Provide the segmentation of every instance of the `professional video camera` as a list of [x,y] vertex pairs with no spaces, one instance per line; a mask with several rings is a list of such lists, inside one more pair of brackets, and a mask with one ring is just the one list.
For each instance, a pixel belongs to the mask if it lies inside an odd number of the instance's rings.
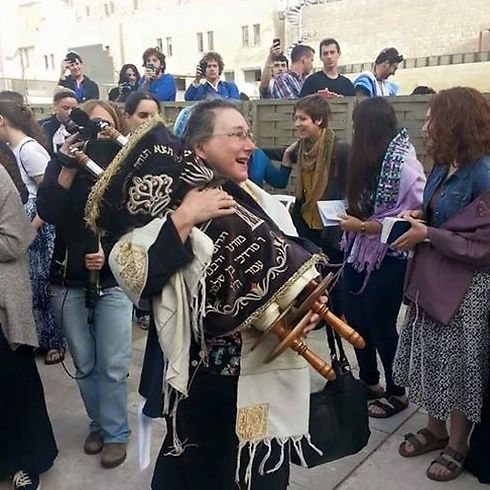
[[80,139],[83,140],[87,140],[96,139],[98,134],[111,126],[109,122],[99,118],[91,119],[86,112],[79,108],[74,108],[71,113],[69,119],[64,124],[67,131],[71,134],[79,133]]

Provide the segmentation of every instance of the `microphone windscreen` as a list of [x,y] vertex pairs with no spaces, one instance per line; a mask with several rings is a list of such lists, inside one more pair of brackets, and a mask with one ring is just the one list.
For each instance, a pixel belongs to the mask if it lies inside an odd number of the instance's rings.
[[90,118],[86,112],[79,108],[74,108],[71,112],[70,117],[76,124],[82,127],[86,127],[90,122]]

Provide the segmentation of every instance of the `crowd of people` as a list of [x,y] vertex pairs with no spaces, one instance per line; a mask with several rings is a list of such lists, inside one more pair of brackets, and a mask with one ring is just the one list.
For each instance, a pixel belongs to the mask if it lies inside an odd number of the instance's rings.
[[[246,120],[233,100],[241,97],[236,84],[221,79],[225,63],[217,52],[204,55],[184,99],[199,102],[181,110],[172,131],[158,117],[161,101],[176,99],[175,79],[166,72],[165,55],[153,47],[143,52],[144,75],[132,64],[125,64],[107,102],[99,99],[98,85],[83,73],[83,62],[78,52],[67,53],[50,117],[38,123],[20,93],[0,92],[0,366],[0,478],[11,478],[13,490],[40,489],[40,475],[53,465],[58,452],[33,354],[41,352],[47,365],[61,363],[68,348],[77,371],[74,376],[89,420],[83,450],[88,455],[99,454],[102,467],[115,468],[125,461],[130,432],[127,408],[127,378],[130,363],[133,308],[150,320],[139,392],[145,398],[144,415],[166,418],[167,431],[154,471],[152,488],[181,490],[246,488],[279,490],[288,488],[291,452],[302,438],[308,439],[309,376],[306,363],[292,351],[265,368],[251,325],[266,331],[273,311],[278,311],[320,273],[319,262],[328,257],[321,271],[342,271],[327,300],[334,314],[346,320],[364,339],[367,347],[356,350],[360,379],[366,384],[369,417],[388,418],[406,409],[410,401],[428,412],[427,425],[414,434],[407,434],[398,451],[405,458],[441,451],[425,472],[431,480],[448,481],[459,477],[465,466],[488,484],[490,344],[490,102],[474,88],[457,87],[434,93],[429,102],[424,132],[433,167],[427,178],[405,128],[401,128],[386,96],[396,94],[397,86],[389,81],[403,58],[394,47],[381,51],[370,70],[351,81],[339,73],[340,45],[335,39],[324,39],[318,49],[324,70],[311,74],[315,51],[302,43],[294,47],[289,60],[275,41],[263,69],[260,97],[295,99],[294,118],[298,138],[286,148],[257,149]],[[354,112],[352,142],[341,141],[331,127],[330,98],[356,95],[361,97]],[[76,109],[130,139],[124,146],[102,135],[81,138],[70,117]],[[265,182],[278,189],[287,187],[294,168],[296,175],[295,200],[290,212],[262,188]],[[345,201],[336,226],[324,226],[318,201]],[[81,149],[106,172],[97,183],[91,174],[82,170],[76,154]],[[383,225],[394,217],[407,226],[393,241],[382,240]],[[318,315],[311,315],[302,333],[325,326]],[[258,254],[250,272],[233,264],[245,262],[252,252]],[[396,328],[402,300],[408,305],[402,327]],[[379,354],[384,374],[383,386],[377,360]],[[264,268],[274,271],[263,283]]]

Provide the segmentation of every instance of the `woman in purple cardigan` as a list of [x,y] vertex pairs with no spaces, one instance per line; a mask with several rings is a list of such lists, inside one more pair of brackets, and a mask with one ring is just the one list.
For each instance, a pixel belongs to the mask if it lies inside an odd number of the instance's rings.
[[[401,456],[412,457],[440,449],[443,453],[431,463],[426,473],[429,479],[448,482],[462,473],[471,423],[479,423],[488,374],[490,337],[489,332],[490,297],[490,103],[475,89],[457,87],[437,93],[430,101],[426,126],[428,150],[436,163],[429,178],[424,194],[423,209],[404,213],[412,227],[392,245],[399,250],[416,249],[407,274],[405,293],[409,306],[401,334],[394,367],[395,381],[409,388],[409,398],[428,412],[428,425],[416,434],[407,434],[399,449]],[[446,419],[450,420],[448,434]]]
[[[404,388],[393,383],[392,366],[398,342],[396,323],[403,295],[403,284],[408,254],[389,249],[380,239],[382,224],[385,218],[397,216],[400,212],[421,206],[425,177],[422,164],[418,161],[405,129],[398,129],[394,109],[384,98],[376,97],[361,102],[354,112],[353,121],[354,131],[347,175],[348,213],[339,224],[344,232],[342,247],[346,255],[346,263],[343,270],[344,310],[348,323],[360,333],[366,341],[366,348],[356,350],[361,379],[367,384],[370,401],[369,416],[379,418],[389,417],[408,407],[408,402]],[[381,359],[386,381],[386,391],[381,387],[377,361],[377,353]]]

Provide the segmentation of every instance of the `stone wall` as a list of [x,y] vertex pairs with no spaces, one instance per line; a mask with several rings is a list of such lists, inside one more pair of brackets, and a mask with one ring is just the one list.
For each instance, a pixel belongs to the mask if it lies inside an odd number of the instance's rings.
[[[343,54],[341,60],[342,64],[372,61],[384,47],[396,46],[406,58],[411,58],[450,53],[460,53],[477,51],[480,30],[490,29],[490,0],[454,0],[450,2],[438,0],[430,2],[426,0],[342,0],[304,7],[302,14],[302,27],[314,35],[306,42],[317,49],[319,41],[326,37],[334,37],[340,42]],[[490,35],[488,31],[483,37],[483,50],[490,50]]]

